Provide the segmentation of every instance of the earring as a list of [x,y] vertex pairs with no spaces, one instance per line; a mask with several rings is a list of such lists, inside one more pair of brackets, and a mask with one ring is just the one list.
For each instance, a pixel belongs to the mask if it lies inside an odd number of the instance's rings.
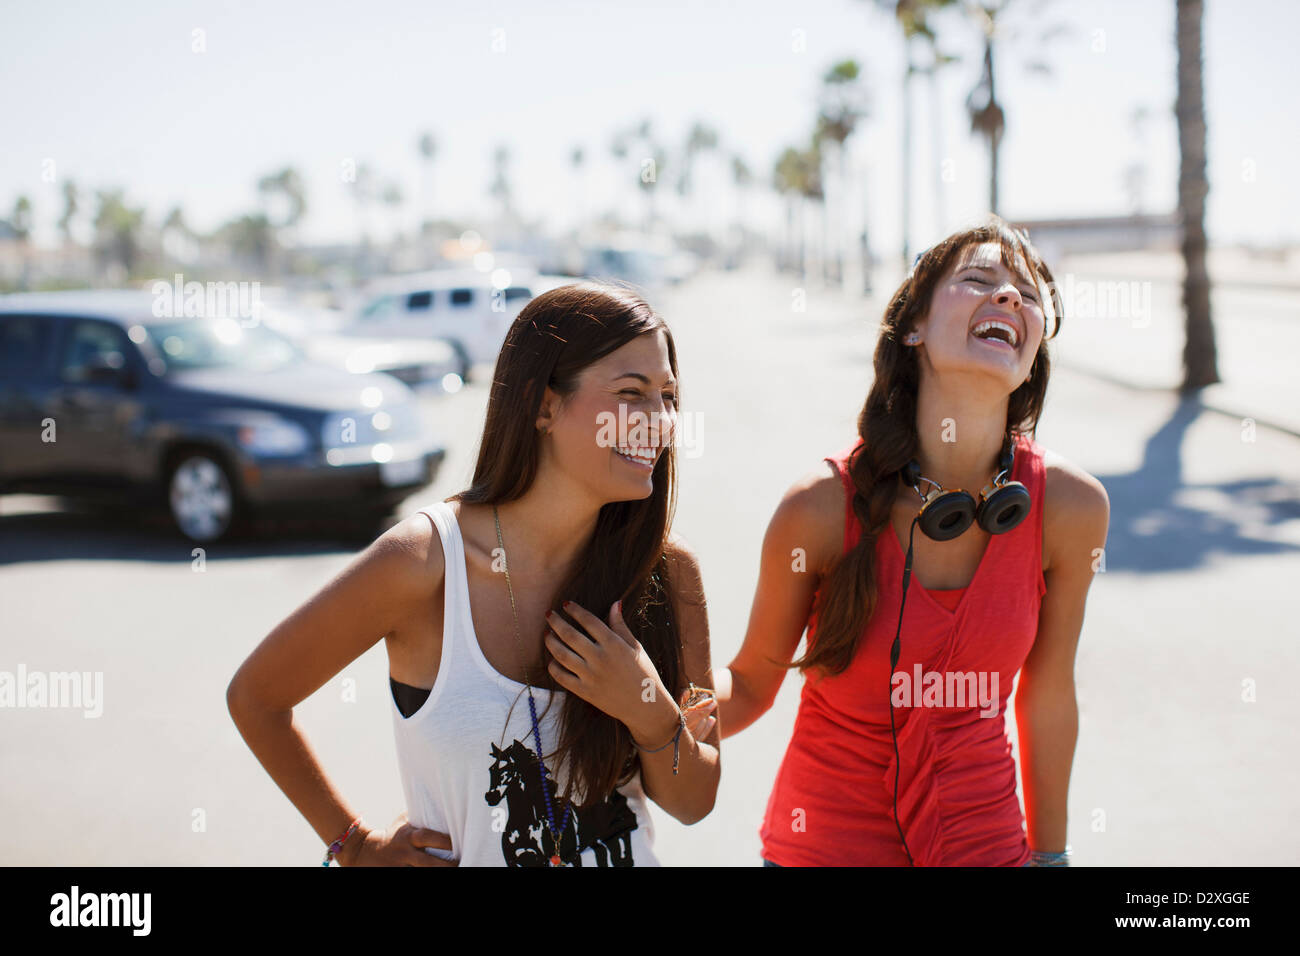
[[912,332],[906,335],[903,340],[904,344],[909,345],[916,345],[919,341],[918,333]]

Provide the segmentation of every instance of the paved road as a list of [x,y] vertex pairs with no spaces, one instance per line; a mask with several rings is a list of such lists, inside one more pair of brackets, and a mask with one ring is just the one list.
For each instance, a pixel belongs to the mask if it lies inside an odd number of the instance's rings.
[[[1245,442],[1239,420],[1062,369],[1054,374],[1038,439],[1102,478],[1113,502],[1106,571],[1094,581],[1078,657],[1081,726],[1071,786],[1070,838],[1079,865],[1296,864],[1300,840],[1287,825],[1300,784],[1293,751],[1300,704],[1291,687],[1298,661],[1293,584],[1300,576],[1300,439],[1261,427]],[[270,629],[346,564],[362,544],[319,535],[209,551],[205,571],[195,571],[187,545],[126,515],[93,517],[46,511],[43,499],[0,498],[0,669],[103,671],[103,715],[92,720],[68,710],[0,710],[0,817],[10,822],[0,864],[319,864],[321,843],[248,751],[226,714],[223,691],[236,666]],[[849,440],[867,387],[879,305],[809,290],[801,312],[794,283],[768,274],[710,274],[656,300],[678,339],[684,408],[699,414],[699,456],[683,458],[676,528],[694,544],[704,565],[715,663],[728,663],[744,636],[765,523],[790,481]],[[295,712],[330,778],[371,821],[386,824],[402,809],[386,686],[386,659],[381,641]],[[800,679],[792,675],[768,715],[723,745],[724,775],[715,812],[690,828],[654,810],[657,852],[667,864],[758,865],[757,828],[796,713]],[[459,490],[470,476],[487,393],[481,383],[438,404],[435,414],[453,449],[440,480],[405,503],[406,513]]]

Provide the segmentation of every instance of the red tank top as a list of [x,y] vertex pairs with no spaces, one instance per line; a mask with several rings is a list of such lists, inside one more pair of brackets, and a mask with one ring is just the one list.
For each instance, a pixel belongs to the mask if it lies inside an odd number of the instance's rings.
[[[904,614],[896,673],[908,674],[905,702],[893,708],[902,768],[898,782],[898,817],[913,859],[920,866],[1020,866],[1030,856],[1016,784],[1016,769],[1003,718],[1014,680],[1036,637],[1041,598],[1047,589],[1042,571],[1043,449],[1031,437],[1019,437],[1011,479],[1023,482],[1031,496],[1031,514],[1011,531],[991,536],[970,585],[947,595],[920,587],[914,564]],[[898,623],[904,548],[890,524],[876,539],[875,561],[879,599],[849,666],[842,674],[805,680],[794,729],[768,802],[760,833],[763,857],[782,866],[908,865],[893,814],[895,759],[890,720],[889,650]],[[860,439],[829,459],[844,484],[846,499],[845,551],[857,543],[862,531],[851,506],[853,489],[845,463]],[[933,671],[944,676],[976,672],[964,686],[974,692],[962,705],[952,684],[948,694],[929,694],[938,682],[924,677]],[[808,642],[814,641],[816,614],[808,622]]]

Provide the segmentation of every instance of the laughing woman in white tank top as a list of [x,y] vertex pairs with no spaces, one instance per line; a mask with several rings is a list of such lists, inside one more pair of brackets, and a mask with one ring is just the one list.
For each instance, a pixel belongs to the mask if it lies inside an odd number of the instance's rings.
[[[677,362],[671,332],[644,300],[619,287],[584,282],[547,292],[530,302],[511,326],[498,359],[471,487],[404,520],[376,540],[332,581],[273,630],[241,666],[227,690],[230,712],[251,750],[328,847],[325,859],[343,865],[656,866],[649,800],[686,825],[702,819],[713,808],[720,772],[719,737],[712,696],[695,690],[712,686],[706,609],[696,556],[670,532],[676,493]],[[388,650],[390,699],[406,813],[387,830],[371,829],[331,786],[292,716],[292,709],[382,637]]]

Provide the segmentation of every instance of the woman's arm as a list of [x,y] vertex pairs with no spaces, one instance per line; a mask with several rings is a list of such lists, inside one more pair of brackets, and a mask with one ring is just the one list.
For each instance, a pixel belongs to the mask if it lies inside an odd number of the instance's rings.
[[[719,722],[715,722],[703,739],[696,740],[689,730],[683,730],[680,738],[678,775],[672,773],[673,749],[671,745],[654,753],[639,752],[643,786],[647,796],[682,823],[690,825],[704,818],[714,807],[720,776],[720,747]],[[669,560],[668,578],[672,594],[674,617],[680,630],[684,680],[709,688],[713,687],[707,608],[698,557],[681,539],[674,536],[666,553]],[[643,727],[629,727],[636,741],[643,747],[659,747],[678,730],[679,705],[663,697],[658,697],[646,706],[650,712]]]
[[[272,630],[237,670],[227,689],[227,707],[239,731],[263,767],[326,844],[338,837],[358,815],[327,779],[291,710],[407,618],[411,608],[428,607],[429,598],[444,577],[442,547],[429,547],[429,538],[438,541],[422,514],[403,521],[373,542],[327,585]],[[338,858],[341,865],[351,861],[368,828],[362,827],[349,838]]]
[[1046,585],[1035,641],[1020,672],[1015,703],[1028,840],[1031,850],[1062,853],[1067,843],[1067,804],[1069,780],[1077,735],[1078,716],[1074,679],[1074,660],[1084,615],[1086,597],[1101,550],[1105,545],[1109,516],[1108,496],[1099,481],[1061,458],[1047,468],[1043,540],[1049,549]]
[[786,674],[803,635],[821,578],[842,552],[846,506],[842,481],[827,464],[822,469],[804,476],[788,490],[770,520],[762,545],[759,574],[744,642],[729,667],[717,670],[718,720],[724,738],[749,726],[771,707]]

